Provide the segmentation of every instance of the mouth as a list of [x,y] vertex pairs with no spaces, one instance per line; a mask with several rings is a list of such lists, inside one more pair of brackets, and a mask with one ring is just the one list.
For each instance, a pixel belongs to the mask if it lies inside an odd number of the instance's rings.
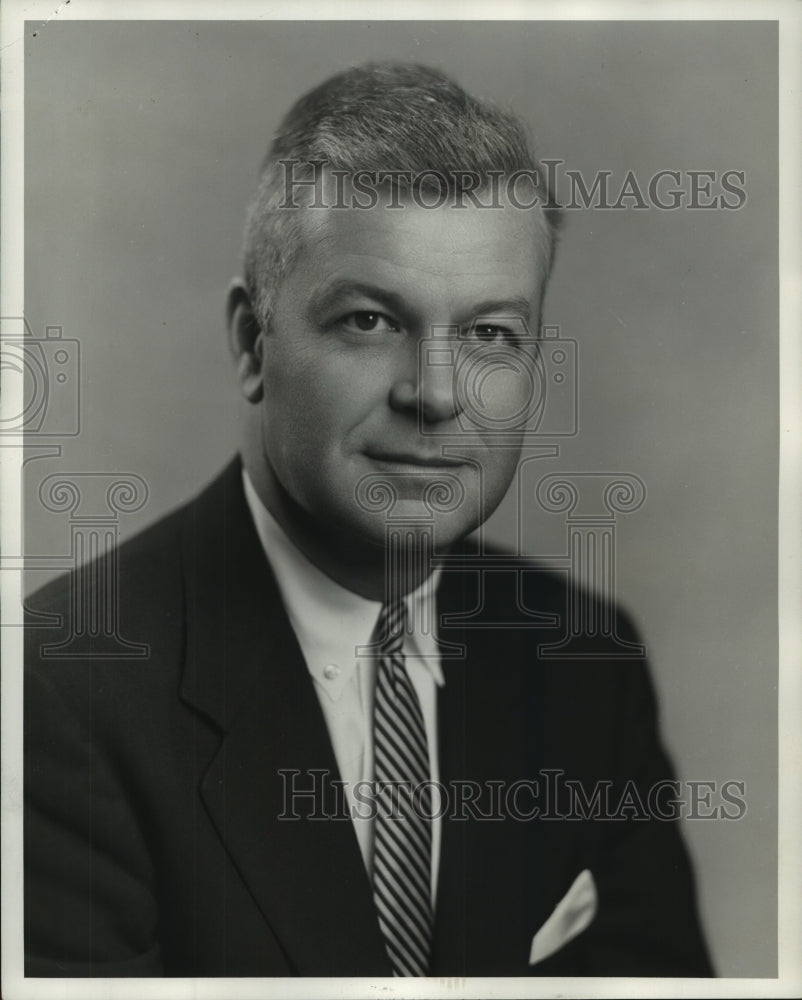
[[457,468],[465,464],[462,460],[446,457],[441,455],[411,452],[384,452],[373,451],[365,453],[371,462],[376,465],[397,471],[443,471]]

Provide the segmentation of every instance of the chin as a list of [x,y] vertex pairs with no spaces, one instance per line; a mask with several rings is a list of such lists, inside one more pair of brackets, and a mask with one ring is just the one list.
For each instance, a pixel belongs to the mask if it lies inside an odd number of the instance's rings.
[[434,535],[434,543],[435,551],[440,552],[444,551],[452,547],[461,541],[473,531],[477,525],[474,523],[466,523],[462,522],[456,523],[447,521],[442,524],[435,524]]
[[382,550],[395,538],[405,550],[426,548],[439,552],[450,547],[473,530],[476,525],[445,515],[433,515],[420,503],[404,505],[399,504],[390,517],[384,515],[342,525],[343,535],[349,535],[352,543]]

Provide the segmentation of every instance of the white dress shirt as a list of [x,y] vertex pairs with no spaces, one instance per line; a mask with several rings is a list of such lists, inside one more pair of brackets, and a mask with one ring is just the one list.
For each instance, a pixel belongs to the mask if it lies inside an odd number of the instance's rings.
[[[276,579],[289,618],[314,683],[345,790],[345,800],[351,814],[359,846],[368,875],[372,878],[374,827],[372,820],[361,818],[369,809],[354,798],[354,785],[361,781],[373,782],[373,705],[377,666],[373,656],[357,656],[356,647],[369,645],[382,603],[368,600],[342,587],[317,568],[296,547],[258,497],[247,473],[243,471],[245,495],[260,539]],[[418,696],[427,737],[431,781],[439,781],[437,746],[437,687],[444,683],[434,626],[436,622],[433,603],[439,572],[435,572],[405,599],[410,622],[415,626],[412,634],[404,637],[404,654],[408,674]],[[432,821],[431,893],[433,910],[435,905],[441,831],[441,821],[435,816]],[[421,630],[421,622],[431,622],[431,631]],[[437,809],[437,795],[432,806]]]

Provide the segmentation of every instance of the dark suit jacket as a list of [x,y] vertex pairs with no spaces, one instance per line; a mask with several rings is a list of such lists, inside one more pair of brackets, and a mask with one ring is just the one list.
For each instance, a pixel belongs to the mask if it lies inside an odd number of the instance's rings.
[[[28,629],[25,732],[26,749],[25,888],[26,976],[390,976],[366,874],[350,820],[278,819],[288,809],[280,769],[300,770],[299,787],[311,768],[338,772],[317,698],[245,504],[237,460],[199,497],[122,547],[119,553],[121,631],[125,638],[150,645],[147,659],[47,658],[41,646],[59,641],[59,629]],[[558,817],[559,807],[539,801],[549,817],[480,820],[466,807],[444,817],[432,971],[436,975],[712,975],[698,923],[689,861],[674,822],[641,818],[602,820]],[[516,596],[515,574],[491,574],[482,581],[475,570],[445,571],[437,598],[441,616],[475,613],[468,623],[441,626],[441,640],[466,647],[464,658],[444,658],[445,684],[438,695],[441,779],[512,783],[558,770],[590,792],[600,780],[619,793],[631,779],[644,797],[655,782],[673,776],[656,734],[654,695],[641,660],[544,660],[536,644],[559,637],[555,628],[479,627],[509,620],[517,600],[531,610],[565,615],[565,581],[532,568]],[[528,967],[531,938],[584,869],[591,870],[598,890],[599,912],[588,929],[539,965]],[[61,579],[31,598],[31,607],[70,619],[68,583]],[[473,811],[494,812],[483,798]]]

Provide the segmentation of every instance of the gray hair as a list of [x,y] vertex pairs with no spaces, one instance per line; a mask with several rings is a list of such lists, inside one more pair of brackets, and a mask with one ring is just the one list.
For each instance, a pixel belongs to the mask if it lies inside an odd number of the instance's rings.
[[525,128],[516,117],[474,97],[441,72],[418,64],[384,62],[367,64],[336,74],[300,98],[283,118],[262,165],[258,189],[248,211],[244,239],[244,277],[259,323],[267,329],[280,282],[294,264],[303,241],[297,211],[286,210],[286,160],[307,167],[324,162],[329,170],[382,173],[406,172],[414,176],[437,175],[453,195],[462,189],[466,173],[478,177],[482,188],[495,176],[526,172],[541,178],[542,206],[545,222],[544,244],[547,276],[552,264],[561,214],[530,147]]

